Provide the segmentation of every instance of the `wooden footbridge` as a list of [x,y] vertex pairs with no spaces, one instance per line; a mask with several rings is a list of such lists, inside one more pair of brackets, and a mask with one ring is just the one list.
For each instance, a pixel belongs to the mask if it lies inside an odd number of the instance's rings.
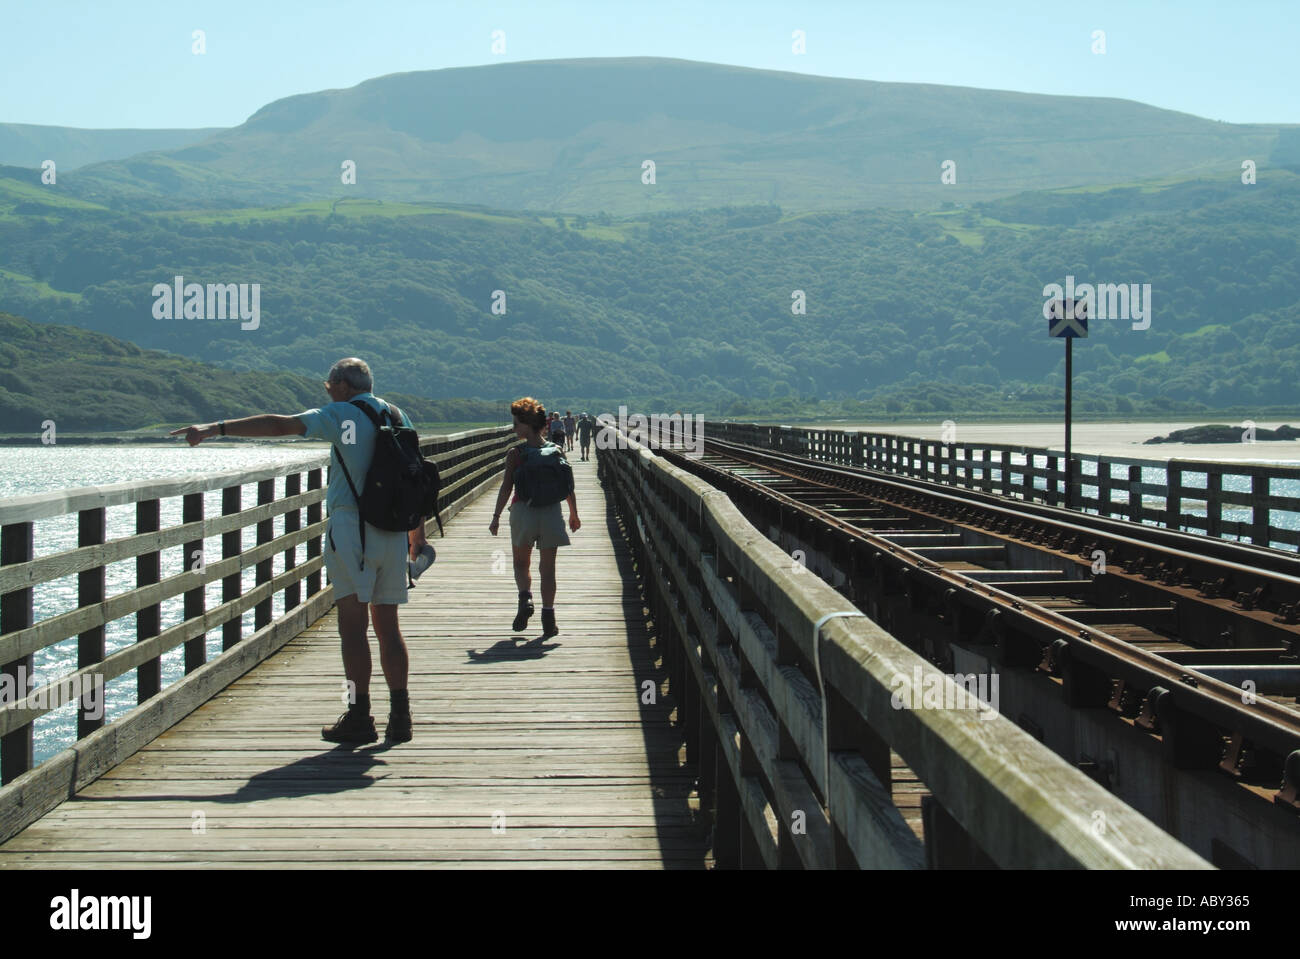
[[[559,560],[558,636],[546,641],[509,632],[515,603],[508,536],[486,531],[510,430],[492,428],[437,438],[424,445],[443,467],[445,540],[400,617],[410,652],[414,741],[396,746],[330,747],[318,733],[342,711],[341,665],[330,587],[322,581],[322,459],[291,467],[67,491],[0,503],[0,659],[8,676],[29,675],[37,651],[76,641],[77,668],[0,707],[0,869],[157,867],[928,868],[956,865],[1127,868],[1204,868],[1205,861],[1006,718],[971,709],[897,709],[898,684],[951,683],[749,523],[726,495],[628,438],[574,466],[582,527]],[[78,697],[78,682],[105,682],[136,674],[137,706],[106,724]],[[78,712],[76,744],[33,765],[33,722],[56,709]],[[69,575],[77,577],[77,604],[34,623],[33,592]],[[36,557],[42,523],[76,514],[79,546]],[[107,597],[105,567],[133,560],[134,587]],[[106,509],[135,508],[135,534],[107,538]],[[104,630],[123,618],[133,622],[135,640],[109,653]],[[376,658],[371,702],[381,731],[388,700]],[[162,659],[183,657],[183,676],[165,684]],[[180,501],[179,523],[162,525],[163,504]],[[191,563],[218,536],[221,556]],[[185,607],[164,629],[166,603]]]

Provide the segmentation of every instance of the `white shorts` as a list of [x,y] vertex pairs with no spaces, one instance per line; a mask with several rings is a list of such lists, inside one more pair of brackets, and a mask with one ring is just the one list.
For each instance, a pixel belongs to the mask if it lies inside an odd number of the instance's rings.
[[353,510],[339,510],[328,518],[324,557],[326,569],[338,600],[354,594],[361,603],[385,604],[405,604],[408,600],[408,544],[406,532],[381,530],[367,523],[363,569],[358,514]]
[[536,545],[543,549],[570,545],[571,541],[566,530],[560,502],[542,507],[533,507],[519,500],[509,507],[512,546],[520,547]]

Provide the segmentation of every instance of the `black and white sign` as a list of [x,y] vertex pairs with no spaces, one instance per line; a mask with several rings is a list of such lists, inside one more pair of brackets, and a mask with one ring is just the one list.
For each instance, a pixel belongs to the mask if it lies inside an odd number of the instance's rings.
[[1072,299],[1055,300],[1051,302],[1049,308],[1049,336],[1057,338],[1086,338],[1088,334],[1087,298],[1078,300]]

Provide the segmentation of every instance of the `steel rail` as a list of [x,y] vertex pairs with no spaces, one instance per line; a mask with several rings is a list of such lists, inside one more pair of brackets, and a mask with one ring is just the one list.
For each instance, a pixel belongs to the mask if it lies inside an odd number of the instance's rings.
[[[1261,745],[1284,757],[1300,748],[1300,714],[1261,697],[1247,704],[1240,688],[1128,643],[1108,633],[1071,619],[1066,615],[938,565],[933,560],[759,482],[742,477],[729,470],[684,457],[668,448],[656,451],[689,470],[723,478],[876,549],[873,559],[891,563],[897,571],[932,583],[938,590],[961,589],[977,608],[996,613],[999,633],[1017,627],[1051,651],[1057,662],[1061,656],[1057,642],[1064,640],[1071,658],[1088,664],[1108,675],[1158,693],[1150,704],[1166,718],[1173,717],[1172,706]],[[787,478],[843,493],[869,494],[817,480],[761,461],[769,458],[788,462],[788,457],[710,440],[708,445],[728,447],[726,455],[748,466],[762,468]],[[792,466],[843,475],[844,470],[797,459]],[[955,503],[962,499],[947,493],[932,493]],[[999,512],[1015,516],[1014,510],[993,506]],[[850,479],[861,482],[862,476],[849,474]],[[1153,546],[1133,540],[1148,549]]]
[[[716,447],[730,457],[806,482],[821,482],[790,470],[807,470],[899,491],[904,497],[921,495],[959,510],[976,507],[1022,527],[1027,519],[1034,519],[1068,537],[1095,536],[1142,555],[1151,553],[1184,563],[1213,566],[1221,580],[1234,575],[1261,582],[1293,602],[1277,604],[1276,614],[1291,617],[1286,626],[1300,622],[1300,558],[1277,550],[1107,519],[1062,509],[1017,501],[1014,507],[1004,506],[1005,498],[969,492],[921,480],[902,481],[890,474],[825,463],[709,438],[706,445]],[[982,533],[1058,552],[1062,550],[982,525]],[[913,504],[882,497],[884,502],[919,513],[925,512]],[[974,525],[970,519],[934,514],[930,519]],[[1192,586],[1204,590],[1213,580],[1207,579],[1197,583],[1164,583],[1168,586]],[[864,491],[822,482],[837,491],[875,496]],[[1180,546],[1164,545],[1160,540],[1176,540]],[[1261,568],[1260,562],[1266,560],[1275,568]],[[775,469],[771,463],[787,464],[784,470]],[[1177,566],[1163,571],[1167,575],[1177,572]],[[1207,592],[1207,599],[1220,598]]]

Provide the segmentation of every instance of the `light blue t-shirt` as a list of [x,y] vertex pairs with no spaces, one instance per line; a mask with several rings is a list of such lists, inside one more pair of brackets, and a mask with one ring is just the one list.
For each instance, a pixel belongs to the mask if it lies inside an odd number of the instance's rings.
[[[333,402],[322,408],[309,410],[295,415],[306,427],[305,438],[331,442],[331,467],[325,502],[327,513],[333,514],[338,509],[356,509],[356,501],[342,469],[338,468],[337,457],[340,450],[358,493],[362,491],[373,454],[377,430],[365,413],[349,402]],[[377,412],[382,413],[385,403],[366,391],[351,398],[365,402]],[[409,428],[414,427],[404,411],[400,411],[402,423]]]

